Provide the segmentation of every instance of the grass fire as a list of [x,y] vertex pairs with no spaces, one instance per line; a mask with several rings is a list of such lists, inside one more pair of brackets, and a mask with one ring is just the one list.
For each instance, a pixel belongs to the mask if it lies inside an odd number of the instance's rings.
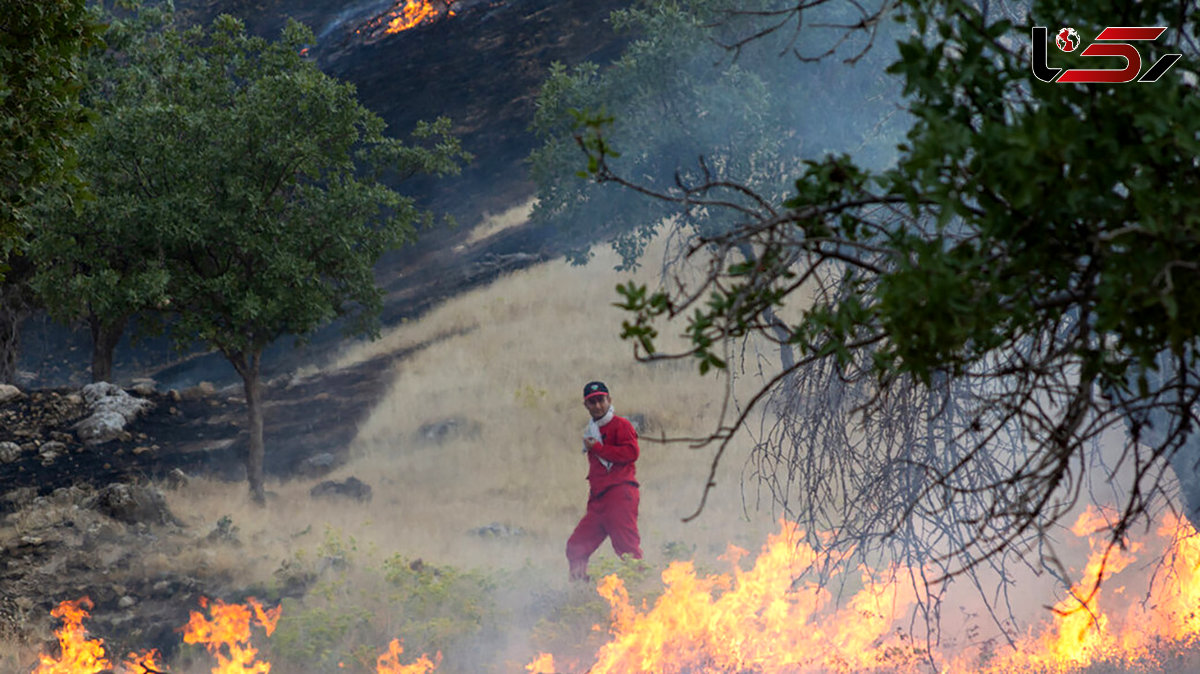
[[[458,674],[472,672],[723,674],[817,672],[1184,672],[1200,658],[1200,539],[1183,520],[1168,515],[1147,535],[1110,550],[1096,530],[1108,514],[1095,508],[1080,512],[1060,543],[1071,575],[1062,586],[1013,571],[1010,581],[1021,585],[1011,613],[1024,621],[989,627],[986,603],[950,582],[942,604],[959,610],[938,635],[929,631],[921,612],[930,569],[867,565],[850,554],[813,546],[795,524],[780,524],[742,509],[737,489],[717,492],[718,505],[697,523],[679,522],[694,503],[702,466],[687,463],[671,445],[647,445],[641,477],[644,482],[643,530],[653,543],[642,562],[624,562],[603,551],[593,563],[593,584],[569,584],[561,546],[573,520],[581,477],[576,454],[562,449],[578,410],[549,391],[576,391],[575,371],[590,371],[624,347],[616,341],[584,354],[569,348],[602,315],[612,258],[603,256],[580,270],[557,261],[510,275],[374,342],[346,349],[327,369],[338,371],[414,344],[426,345],[399,365],[392,388],[360,428],[354,460],[333,475],[370,475],[380,491],[368,507],[351,502],[308,502],[304,481],[274,483],[266,511],[253,510],[239,484],[194,479],[187,489],[165,489],[169,505],[190,529],[227,518],[203,544],[184,543],[143,574],[172,568],[196,578],[235,578],[267,595],[283,593],[293,577],[307,578],[307,593],[273,602],[190,598],[187,619],[172,628],[169,640],[106,652],[106,634],[86,630],[89,600],[78,597],[55,607],[56,641],[17,671],[41,674],[114,671],[124,674],[229,672]],[[654,428],[677,433],[700,428],[721,397],[719,388],[685,385],[691,372],[672,366],[639,376],[633,363],[615,374],[642,384],[627,394],[623,411],[646,414]],[[415,442],[430,421],[460,415],[468,391],[470,416],[444,438]],[[536,388],[524,373],[547,359],[564,363]],[[538,326],[540,338],[516,337],[515,323]],[[421,482],[394,489],[410,473],[425,476]],[[718,480],[737,480],[736,466],[718,474]],[[505,368],[480,367],[503,356]],[[512,447],[502,455],[478,447]],[[32,520],[18,520],[23,531],[32,531]],[[503,218],[486,231],[504,232]],[[473,534],[489,521],[504,523]]]
[[[565,658],[542,652],[523,668],[536,674],[650,672],[668,674],[843,672],[920,672],[929,670],[986,674],[1010,672],[1081,672],[1100,664],[1126,671],[1186,671],[1197,663],[1196,642],[1200,637],[1200,536],[1186,523],[1168,516],[1157,531],[1157,540],[1130,544],[1128,553],[1107,554],[1100,540],[1091,539],[1092,554],[1078,583],[1054,608],[1055,619],[1016,637],[1011,649],[1000,651],[984,644],[936,645],[905,632],[921,574],[915,569],[858,570],[862,587],[844,601],[835,601],[827,587],[803,580],[805,572],[832,561],[797,541],[795,527],[785,523],[746,570],[738,563],[747,552],[731,546],[724,560],[733,568],[728,573],[700,574],[692,562],[673,562],[661,574],[663,586],[651,605],[635,606],[620,575],[606,575],[595,589],[611,608],[608,626],[596,625],[609,639],[593,656]],[[266,609],[253,598],[240,605],[200,599],[200,608],[181,630],[184,643],[201,644],[216,661],[211,674],[266,673],[272,668],[251,644],[251,626],[257,626],[269,638],[280,617],[280,608]],[[33,674],[95,674],[112,670],[100,639],[89,639],[83,625],[91,601],[85,598],[61,603],[52,613],[64,623],[57,631],[59,654],[42,654]],[[1141,600],[1126,596],[1125,585],[1111,594],[1097,590],[1097,580],[1118,581],[1143,550],[1167,560],[1154,574]],[[435,670],[442,657],[423,656],[402,665],[403,646],[394,638],[377,661],[376,674],[424,674]],[[174,671],[157,663],[157,653],[131,653],[116,669],[124,674],[146,674]],[[1077,520],[1074,533],[1086,537],[1096,514],[1089,510]]]

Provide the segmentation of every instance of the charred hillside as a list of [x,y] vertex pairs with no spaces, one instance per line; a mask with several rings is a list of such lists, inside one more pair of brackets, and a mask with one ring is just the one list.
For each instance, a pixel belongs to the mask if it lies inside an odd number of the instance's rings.
[[205,21],[222,12],[241,18],[256,33],[274,37],[290,17],[307,24],[318,38],[310,53],[324,71],[357,86],[360,101],[386,120],[392,133],[405,136],[419,120],[448,115],[455,123],[455,132],[476,158],[457,179],[413,184],[413,192],[437,210],[451,213],[467,224],[480,214],[510,205],[532,193],[523,161],[535,142],[528,129],[538,88],[552,61],[574,64],[586,60],[603,63],[617,57],[627,37],[616,35],[607,21],[610,11],[629,5],[629,0],[428,0],[429,14],[409,28],[387,33],[388,22],[397,22],[403,0],[332,1],[328,0],[272,1],[227,0],[223,2],[178,2],[193,21]]

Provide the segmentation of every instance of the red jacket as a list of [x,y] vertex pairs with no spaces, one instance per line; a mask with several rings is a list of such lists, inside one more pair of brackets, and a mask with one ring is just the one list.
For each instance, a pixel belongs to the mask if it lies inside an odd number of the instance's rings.
[[[627,419],[614,415],[610,422],[600,427],[601,441],[588,450],[589,470],[587,477],[590,487],[590,497],[595,497],[613,485],[624,483],[632,483],[637,486],[635,464],[640,454],[636,431]],[[611,467],[606,468],[600,459],[610,462]]]

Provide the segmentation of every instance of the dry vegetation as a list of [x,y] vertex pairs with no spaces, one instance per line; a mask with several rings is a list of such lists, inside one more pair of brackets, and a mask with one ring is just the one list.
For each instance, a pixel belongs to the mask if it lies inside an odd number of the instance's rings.
[[[393,384],[366,417],[351,448],[352,461],[324,479],[360,478],[375,490],[371,503],[314,500],[307,494],[317,479],[267,483],[270,497],[264,510],[250,504],[244,484],[194,478],[185,489],[164,489],[170,507],[186,526],[159,537],[129,568],[114,572],[112,582],[169,571],[284,604],[284,617],[273,639],[256,643],[280,673],[374,672],[374,659],[394,636],[404,640],[407,663],[423,653],[444,652],[438,674],[520,672],[539,649],[585,662],[607,637],[591,625],[606,621],[607,606],[590,586],[568,585],[564,542],[585,508],[586,462],[578,447],[587,416],[580,403],[580,386],[591,378],[608,381],[618,413],[644,421],[638,473],[642,484],[641,525],[646,566],[621,564],[606,543],[592,559],[594,576],[614,570],[627,579],[635,598],[660,592],[656,574],[674,558],[693,558],[701,569],[728,570],[721,557],[731,543],[755,553],[777,525],[769,500],[756,505],[754,483],[742,481],[748,436],[735,440],[702,516],[687,524],[680,520],[696,509],[714,449],[653,441],[660,436],[702,436],[711,432],[724,395],[722,378],[700,376],[689,360],[641,364],[618,336],[623,313],[613,306],[616,285],[631,276],[613,271],[617,256],[603,251],[585,268],[554,260],[502,278],[490,286],[453,299],[421,319],[390,331],[374,342],[348,344],[331,362],[297,377],[328,373],[422,345],[394,366]],[[38,616],[34,640],[0,634],[0,671],[29,672],[40,642],[52,639],[46,616]],[[0,539],[11,539],[46,526],[46,517],[87,529],[90,516],[65,502],[54,509],[31,510],[9,519]],[[193,645],[173,657],[170,672],[196,674],[210,671],[213,660]],[[1022,580],[1023,595],[1035,614],[1054,593],[1047,578]],[[496,217],[494,233],[520,220],[520,210]],[[644,259],[655,262],[663,257],[666,242],[659,241]],[[735,363],[750,370],[758,354],[744,351]],[[635,275],[653,285],[657,263]],[[295,579],[307,589],[301,598],[285,588]],[[1187,650],[1172,659],[1191,664],[1196,654]],[[472,530],[493,525],[500,535],[480,535]],[[434,439],[427,429],[441,424],[446,433]],[[1123,671],[1096,664],[1089,671]],[[1186,664],[1160,671],[1191,671]],[[972,597],[949,603],[973,605]]]
[[[599,378],[609,383],[618,413],[643,419],[641,528],[647,565],[641,568],[618,562],[606,543],[592,560],[594,574],[615,570],[628,580],[636,597],[658,592],[657,571],[679,556],[693,558],[701,569],[728,569],[719,558],[731,543],[754,552],[777,526],[769,501],[756,506],[753,483],[741,484],[747,437],[738,438],[724,462],[705,512],[692,523],[680,521],[696,508],[714,449],[653,441],[653,437],[707,435],[724,396],[721,378],[699,376],[690,361],[638,364],[618,335],[623,312],[613,306],[615,285],[630,276],[612,271],[616,256],[606,251],[583,268],[555,260],[505,277],[487,287],[453,299],[418,321],[398,327],[374,342],[350,344],[320,371],[326,373],[425,344],[396,365],[392,386],[368,414],[351,449],[354,459],[327,478],[357,477],[374,487],[371,503],[315,501],[307,494],[316,479],[267,483],[271,495],[265,510],[250,504],[243,483],[193,479],[186,489],[164,489],[172,510],[186,528],[160,537],[132,567],[113,576],[114,583],[129,574],[151,575],[169,570],[279,601],[290,579],[303,579],[307,593],[282,599],[285,615],[273,639],[258,644],[279,673],[374,672],[374,659],[394,636],[404,639],[408,663],[422,653],[444,652],[439,674],[521,671],[539,649],[586,660],[606,636],[591,625],[604,621],[608,610],[590,586],[569,586],[563,550],[566,538],[586,506],[586,462],[578,448],[586,416],[579,399],[582,383]],[[88,523],[69,503],[55,510],[32,511],[10,519],[0,538],[13,538],[45,524],[28,518],[58,518],[84,528]],[[0,671],[30,671],[37,641],[0,634]],[[196,647],[184,647],[170,664],[176,674],[209,672],[213,661]],[[1051,595],[1023,582],[1024,595],[1041,607]],[[429,438],[428,427],[452,421],[443,437]],[[482,536],[472,531],[496,523],[501,536]],[[658,241],[645,259],[659,260],[666,244]],[[636,276],[655,283],[655,265]],[[737,362],[752,368],[755,354],[747,353]],[[1088,671],[1115,671],[1098,664]]]
[[509,208],[497,214],[485,214],[480,223],[472,229],[463,245],[468,246],[475,244],[500,232],[523,224],[527,222],[535,200],[533,197],[524,202]]
[[[751,484],[743,499],[741,455],[727,456],[706,510],[692,523],[680,521],[696,509],[714,449],[651,441],[651,437],[705,435],[711,431],[724,392],[721,378],[698,376],[693,362],[636,363],[629,345],[618,338],[623,313],[613,306],[615,285],[630,276],[612,271],[617,257],[604,251],[586,267],[571,267],[560,259],[505,277],[488,287],[451,300],[418,321],[400,326],[374,342],[348,345],[324,370],[328,372],[422,343],[430,344],[396,365],[392,387],[367,416],[351,449],[355,459],[327,478],[357,477],[374,487],[371,503],[313,501],[306,493],[315,481],[267,482],[272,495],[264,511],[249,504],[244,484],[195,479],[187,489],[167,492],[170,508],[195,532],[208,533],[224,518],[240,545],[219,541],[182,551],[170,561],[179,568],[203,568],[206,574],[231,574],[248,585],[276,586],[291,573],[320,579],[302,602],[286,601],[284,610],[309,621],[335,621],[359,610],[372,614],[370,621],[402,627],[408,623],[385,598],[396,589],[384,576],[412,561],[468,574],[468,583],[503,577],[502,609],[523,616],[527,627],[571,602],[603,615],[603,606],[588,588],[568,588],[564,544],[587,502],[586,460],[578,447],[587,416],[580,402],[582,383],[595,378],[608,382],[619,415],[639,415],[645,423],[638,473],[643,486],[640,519],[649,580],[673,558],[686,555],[711,568],[728,568],[717,559],[731,543],[755,551],[776,524],[768,502],[757,508]],[[502,649],[510,665],[530,655],[537,638],[525,633],[504,635]],[[591,561],[602,570],[621,567],[607,542]],[[455,424],[444,437],[431,441],[422,429],[447,420]],[[511,535],[481,536],[471,531],[494,523],[505,526]],[[439,638],[397,633],[416,649]],[[543,645],[561,636],[542,625]],[[656,282],[653,269],[637,275]],[[456,671],[450,655],[442,669]]]
[[[586,462],[577,445],[587,418],[579,399],[583,382],[599,378],[609,383],[619,415],[642,414],[647,422],[638,469],[642,488],[641,525],[648,561],[655,563],[664,544],[678,541],[706,556],[720,554],[731,541],[755,549],[775,524],[769,511],[744,506],[738,457],[725,461],[716,497],[696,522],[680,522],[696,508],[713,449],[690,449],[687,444],[654,442],[648,437],[706,434],[721,403],[721,380],[697,375],[692,363],[684,361],[648,365],[634,362],[629,345],[618,338],[622,312],[612,306],[615,284],[625,277],[611,270],[615,259],[602,254],[589,265],[575,269],[558,260],[507,277],[489,287],[452,300],[419,321],[394,329],[378,341],[349,346],[330,367],[337,368],[433,339],[434,343],[398,365],[393,386],[361,427],[354,449],[357,459],[330,477],[356,476],[375,487],[372,504],[335,506],[307,499],[309,483],[293,482],[270,485],[277,497],[264,513],[249,507],[242,494],[244,485],[210,482],[175,494],[170,506],[183,517],[213,522],[228,514],[268,563],[261,571],[304,546],[328,527],[354,537],[360,545],[456,565],[495,567],[532,563],[556,581],[567,577],[562,545],[586,505]],[[469,531],[496,521],[527,532],[511,542],[480,539]],[[422,439],[422,426],[457,419],[459,429],[439,443]]]

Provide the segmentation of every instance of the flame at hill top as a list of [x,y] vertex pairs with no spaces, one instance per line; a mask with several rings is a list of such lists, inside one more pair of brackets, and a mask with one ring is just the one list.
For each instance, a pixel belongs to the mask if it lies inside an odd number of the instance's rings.
[[456,0],[397,0],[391,8],[373,18],[358,28],[356,32],[370,40],[377,39],[413,28],[424,23],[435,20],[443,16],[454,16],[455,12],[451,7]]

